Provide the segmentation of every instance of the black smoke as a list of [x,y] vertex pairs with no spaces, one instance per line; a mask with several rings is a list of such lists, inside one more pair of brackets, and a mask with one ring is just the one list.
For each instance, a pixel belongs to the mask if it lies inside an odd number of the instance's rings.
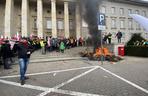
[[101,31],[98,31],[97,16],[99,12],[99,5],[101,2],[101,0],[78,0],[78,1],[80,4],[80,9],[82,18],[83,18],[88,25],[89,33],[91,35],[91,39],[93,43],[94,49],[94,53],[96,48],[101,46]]

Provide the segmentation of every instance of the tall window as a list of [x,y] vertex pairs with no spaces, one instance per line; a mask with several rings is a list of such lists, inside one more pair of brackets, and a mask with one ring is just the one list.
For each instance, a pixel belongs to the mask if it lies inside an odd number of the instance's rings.
[[113,19],[111,21],[111,28],[116,28],[116,21],[117,20]]
[[133,28],[133,25],[132,20],[129,20],[128,23],[128,28],[131,29]]
[[108,23],[108,18],[106,16],[105,21],[106,30],[108,28],[108,24],[107,21]]
[[136,9],[135,14],[139,14],[139,10],[137,10]]
[[142,15],[146,17],[146,11],[142,11]]
[[21,19],[21,15],[18,15],[18,21],[17,25],[18,29],[18,32],[21,32],[22,23]]
[[88,25],[84,19],[82,19],[82,27],[88,27]]
[[112,7],[111,9],[111,13],[114,14],[115,14],[115,7]]
[[120,15],[123,15],[124,13],[124,9],[122,8],[120,8]]
[[74,23],[71,19],[69,22],[69,26],[70,30],[74,29],[74,24],[72,23]]
[[61,29],[59,30],[64,29],[64,24],[63,20],[59,20],[58,19],[57,24],[58,29]]
[[104,14],[106,13],[106,8],[107,7],[103,6],[101,8],[101,13],[105,13]]
[[21,30],[22,23],[21,19],[21,15],[20,14],[18,20],[19,18],[18,22],[19,20],[18,25],[18,26]]
[[132,9],[128,9],[128,14],[132,14]]
[[52,24],[50,19],[47,19],[46,24],[46,28],[48,29],[52,29]]
[[136,30],[142,30],[140,28],[140,24],[136,23]]
[[148,39],[148,33],[145,33],[145,38]]
[[126,21],[122,20],[120,22],[120,28],[125,28],[125,22]]
[[37,19],[35,17],[33,21],[35,22],[33,22],[33,26],[36,30],[37,26]]

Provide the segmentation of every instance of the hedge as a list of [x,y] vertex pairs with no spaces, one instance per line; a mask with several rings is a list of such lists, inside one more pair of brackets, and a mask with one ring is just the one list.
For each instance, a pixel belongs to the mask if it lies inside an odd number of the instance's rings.
[[129,56],[133,56],[144,57],[148,57],[148,46],[125,46],[125,55]]

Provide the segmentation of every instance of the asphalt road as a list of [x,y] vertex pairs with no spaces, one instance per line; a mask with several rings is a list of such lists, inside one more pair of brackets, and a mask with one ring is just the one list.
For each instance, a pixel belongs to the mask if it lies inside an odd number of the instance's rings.
[[104,62],[102,66],[100,62],[96,61],[82,60],[68,60],[49,62],[31,63],[29,64],[27,73],[29,77],[29,79],[27,80],[25,85],[20,85],[19,76],[19,70],[18,65],[13,65],[13,69],[9,70],[2,70],[2,68],[1,67],[0,76],[0,96],[148,96],[148,59],[146,58],[128,57],[124,57],[124,60],[121,61],[116,63],[106,62]]

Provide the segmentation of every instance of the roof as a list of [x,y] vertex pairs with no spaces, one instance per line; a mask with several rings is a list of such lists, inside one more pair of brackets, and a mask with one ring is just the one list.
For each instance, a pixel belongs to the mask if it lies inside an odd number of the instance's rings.
[[140,5],[144,6],[143,5],[148,7],[148,1],[144,0],[109,0],[112,1],[118,2],[127,3]]

